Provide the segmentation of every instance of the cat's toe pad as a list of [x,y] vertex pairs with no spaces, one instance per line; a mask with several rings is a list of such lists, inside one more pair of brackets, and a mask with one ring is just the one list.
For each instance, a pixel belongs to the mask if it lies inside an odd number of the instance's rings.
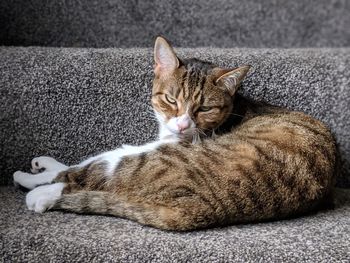
[[26,197],[26,204],[29,210],[36,211],[34,212],[42,213],[51,208],[61,196],[64,185],[63,183],[55,183],[57,184],[39,186],[28,193]]

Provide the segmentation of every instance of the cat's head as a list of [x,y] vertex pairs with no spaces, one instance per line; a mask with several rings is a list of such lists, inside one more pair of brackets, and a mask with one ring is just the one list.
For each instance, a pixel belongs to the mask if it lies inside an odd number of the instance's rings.
[[217,67],[210,63],[201,61],[196,59],[182,60],[179,59],[172,48],[164,38],[158,37],[155,42],[154,53],[155,64],[154,69],[155,76],[153,84],[152,99],[152,104],[158,119],[162,127],[167,129],[170,134],[180,137],[192,137],[201,133],[208,134],[220,126],[228,117],[232,113],[233,99],[239,85],[249,70],[250,66],[244,66],[232,69],[225,69]]

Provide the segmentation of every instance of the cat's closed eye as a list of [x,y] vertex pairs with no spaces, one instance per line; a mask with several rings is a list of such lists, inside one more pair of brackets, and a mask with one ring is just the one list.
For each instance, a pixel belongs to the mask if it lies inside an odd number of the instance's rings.
[[214,107],[206,106],[201,106],[198,110],[202,112],[207,112],[212,110],[213,108]]
[[167,101],[171,104],[175,104],[176,102],[176,100],[169,95],[165,94],[165,97]]

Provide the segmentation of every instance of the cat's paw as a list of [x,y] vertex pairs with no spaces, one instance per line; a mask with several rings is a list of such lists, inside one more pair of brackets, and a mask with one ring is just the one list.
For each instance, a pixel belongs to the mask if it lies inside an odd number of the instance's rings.
[[15,186],[20,185],[28,189],[34,189],[36,186],[44,184],[52,183],[52,181],[56,178],[59,173],[60,172],[54,171],[46,171],[36,174],[32,174],[19,171],[17,171],[13,174],[13,178]]
[[34,189],[37,184],[33,179],[33,175],[31,174],[25,173],[20,171],[16,171],[13,175],[13,181],[15,186],[21,185],[22,186],[28,189]]
[[64,183],[54,183],[56,184],[47,185],[43,185],[36,188],[30,191],[26,196],[26,204],[28,209],[39,213],[42,213],[49,209],[53,207],[53,206],[61,196],[62,195],[62,191],[65,185]]
[[57,161],[53,158],[52,157],[40,156],[42,157],[37,157],[31,160],[31,171],[34,175],[35,174],[42,172],[43,170],[48,171],[55,171],[59,172],[68,169],[68,166],[65,165]]

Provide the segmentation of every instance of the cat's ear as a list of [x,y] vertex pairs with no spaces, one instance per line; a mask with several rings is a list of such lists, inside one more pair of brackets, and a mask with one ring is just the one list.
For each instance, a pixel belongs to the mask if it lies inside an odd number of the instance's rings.
[[166,40],[162,37],[157,37],[154,48],[154,58],[155,62],[154,71],[157,76],[162,75],[166,75],[171,73],[177,68],[178,68],[180,63],[173,49]]
[[237,90],[241,82],[244,78],[248,72],[250,68],[250,66],[246,65],[247,66],[242,66],[231,70],[219,69],[217,71],[218,78],[216,79],[215,83],[221,85],[226,89],[227,89],[230,95],[233,96]]

